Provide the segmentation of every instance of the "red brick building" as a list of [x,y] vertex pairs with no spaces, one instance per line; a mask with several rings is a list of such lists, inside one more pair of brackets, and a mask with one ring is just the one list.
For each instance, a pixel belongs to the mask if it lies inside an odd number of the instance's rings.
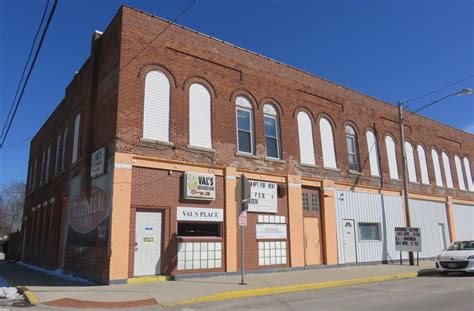
[[[391,246],[393,226],[404,226],[397,108],[387,103],[222,41],[128,7],[122,6],[104,33],[95,32],[92,39],[91,54],[67,88],[64,98],[31,142],[23,231],[22,261],[50,268],[59,268],[98,282],[121,282],[137,276],[235,272],[240,268],[238,209],[235,199],[235,186],[242,172],[252,181],[252,200],[246,230],[246,268],[250,270],[303,268],[323,264],[392,260],[399,256]],[[474,212],[474,191],[471,166],[474,155],[474,140],[472,135],[415,114],[406,123],[407,156],[413,217],[412,222],[426,232],[422,256],[431,257],[449,241],[472,233],[462,218]],[[342,227],[355,229],[354,250],[348,249],[342,243],[350,232]]]

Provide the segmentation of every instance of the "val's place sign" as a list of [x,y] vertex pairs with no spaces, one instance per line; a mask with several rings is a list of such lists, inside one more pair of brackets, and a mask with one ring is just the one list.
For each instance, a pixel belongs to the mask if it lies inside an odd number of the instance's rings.
[[223,209],[219,208],[205,208],[183,207],[177,207],[177,221],[190,221],[213,222],[223,222]]
[[184,175],[184,198],[187,199],[212,200],[214,200],[216,196],[216,179],[215,175],[211,174],[196,173],[186,172]]
[[421,242],[421,232],[420,228],[402,227],[395,227],[395,247],[396,251],[420,252],[422,251]]
[[268,182],[258,181],[250,181],[251,189],[251,196],[249,200],[248,208],[248,212],[256,212],[273,213],[277,213],[277,184]]

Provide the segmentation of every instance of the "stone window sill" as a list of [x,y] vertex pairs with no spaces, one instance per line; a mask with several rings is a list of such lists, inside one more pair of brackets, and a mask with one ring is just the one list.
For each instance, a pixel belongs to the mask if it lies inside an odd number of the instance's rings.
[[186,148],[192,150],[200,151],[205,152],[215,153],[216,151],[215,149],[211,148],[201,147],[199,146],[187,145]]
[[141,137],[143,138],[140,138],[140,142],[149,143],[157,144],[171,147],[175,147],[175,144],[172,142],[157,140],[145,138]]
[[328,167],[323,167],[323,169],[331,171],[340,172],[340,169],[336,168]]
[[278,158],[265,157],[265,161],[268,161],[282,164],[286,164],[286,161],[285,160],[277,159]]
[[357,171],[351,170],[349,170],[349,174],[361,176],[363,176],[363,173]]
[[241,152],[236,152],[235,155],[240,157],[244,157],[254,159],[259,159],[259,157],[253,154]]
[[304,167],[313,168],[318,168],[318,166],[316,165],[310,164],[300,163],[300,166]]

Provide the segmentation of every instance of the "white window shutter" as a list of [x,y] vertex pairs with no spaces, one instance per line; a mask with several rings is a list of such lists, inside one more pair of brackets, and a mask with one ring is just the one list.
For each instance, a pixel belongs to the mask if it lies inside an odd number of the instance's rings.
[[315,161],[314,146],[312,126],[312,123],[310,118],[306,112],[299,112],[297,117],[298,125],[298,130],[300,153],[300,160],[301,164],[316,165]]
[[413,149],[412,145],[409,142],[405,142],[405,147],[406,157],[408,172],[409,181],[412,182],[416,183],[417,182],[416,171]]
[[40,185],[42,185],[44,181],[44,173],[46,161],[46,151],[43,151],[42,158],[41,170],[40,181]]
[[56,145],[56,154],[55,159],[54,174],[57,174],[59,171],[59,161],[61,154],[61,149],[60,151],[61,146],[61,142],[62,134],[60,134],[59,136],[58,134]]
[[443,183],[440,165],[439,156],[436,150],[434,149],[431,150],[433,164],[434,168],[435,178],[436,184],[438,187],[442,187],[444,186]]
[[67,144],[68,128],[66,128],[63,135],[62,151],[61,160],[61,168],[60,166],[61,171],[63,171],[65,166],[65,157],[67,148]]
[[474,186],[471,171],[469,159],[466,157],[465,156],[463,160],[464,164],[464,168],[466,175],[468,190],[472,192],[474,192]]
[[458,181],[459,189],[462,190],[466,190],[465,182],[464,181],[464,176],[462,168],[462,164],[460,159],[456,154],[454,157],[456,170]]
[[372,131],[367,131],[366,135],[368,148],[370,167],[371,175],[374,176],[380,176],[380,170],[378,156],[378,150],[377,141],[375,135]]
[[45,182],[47,182],[49,177],[50,160],[51,154],[51,145],[49,145],[47,151],[46,163],[45,176]]
[[322,150],[323,160],[323,166],[330,168],[337,168],[334,144],[334,140],[332,127],[329,121],[325,118],[321,118],[319,124],[320,122],[320,130]]
[[73,144],[72,157],[72,163],[76,162],[78,157],[78,151],[80,124],[80,114],[78,114],[75,119],[74,128]]
[[385,136],[385,141],[387,152],[389,168],[389,174],[391,179],[399,179],[396,154],[396,145],[394,139],[390,136]]
[[420,145],[417,146],[417,151],[419,160],[421,175],[422,183],[427,185],[430,184],[427,166],[426,158],[426,154],[424,148]]
[[143,138],[148,139],[169,142],[169,129],[170,107],[170,83],[166,75],[159,71],[151,71],[146,75],[145,82],[144,107],[143,124]]
[[195,83],[190,86],[189,91],[189,131],[190,145],[199,147],[212,148],[211,119],[211,96],[207,88],[200,84]]
[[442,154],[442,158],[444,170],[445,174],[446,184],[448,188],[453,188],[453,184],[451,172],[450,163],[448,155],[444,152]]
[[36,189],[36,180],[37,164],[37,158],[35,158],[33,168],[32,190],[31,188],[32,191]]

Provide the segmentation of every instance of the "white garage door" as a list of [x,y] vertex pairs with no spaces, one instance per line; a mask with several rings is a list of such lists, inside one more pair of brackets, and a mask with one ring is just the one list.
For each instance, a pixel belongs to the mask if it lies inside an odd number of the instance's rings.
[[453,212],[454,216],[455,230],[456,240],[474,240],[474,205],[469,205],[453,204]]

